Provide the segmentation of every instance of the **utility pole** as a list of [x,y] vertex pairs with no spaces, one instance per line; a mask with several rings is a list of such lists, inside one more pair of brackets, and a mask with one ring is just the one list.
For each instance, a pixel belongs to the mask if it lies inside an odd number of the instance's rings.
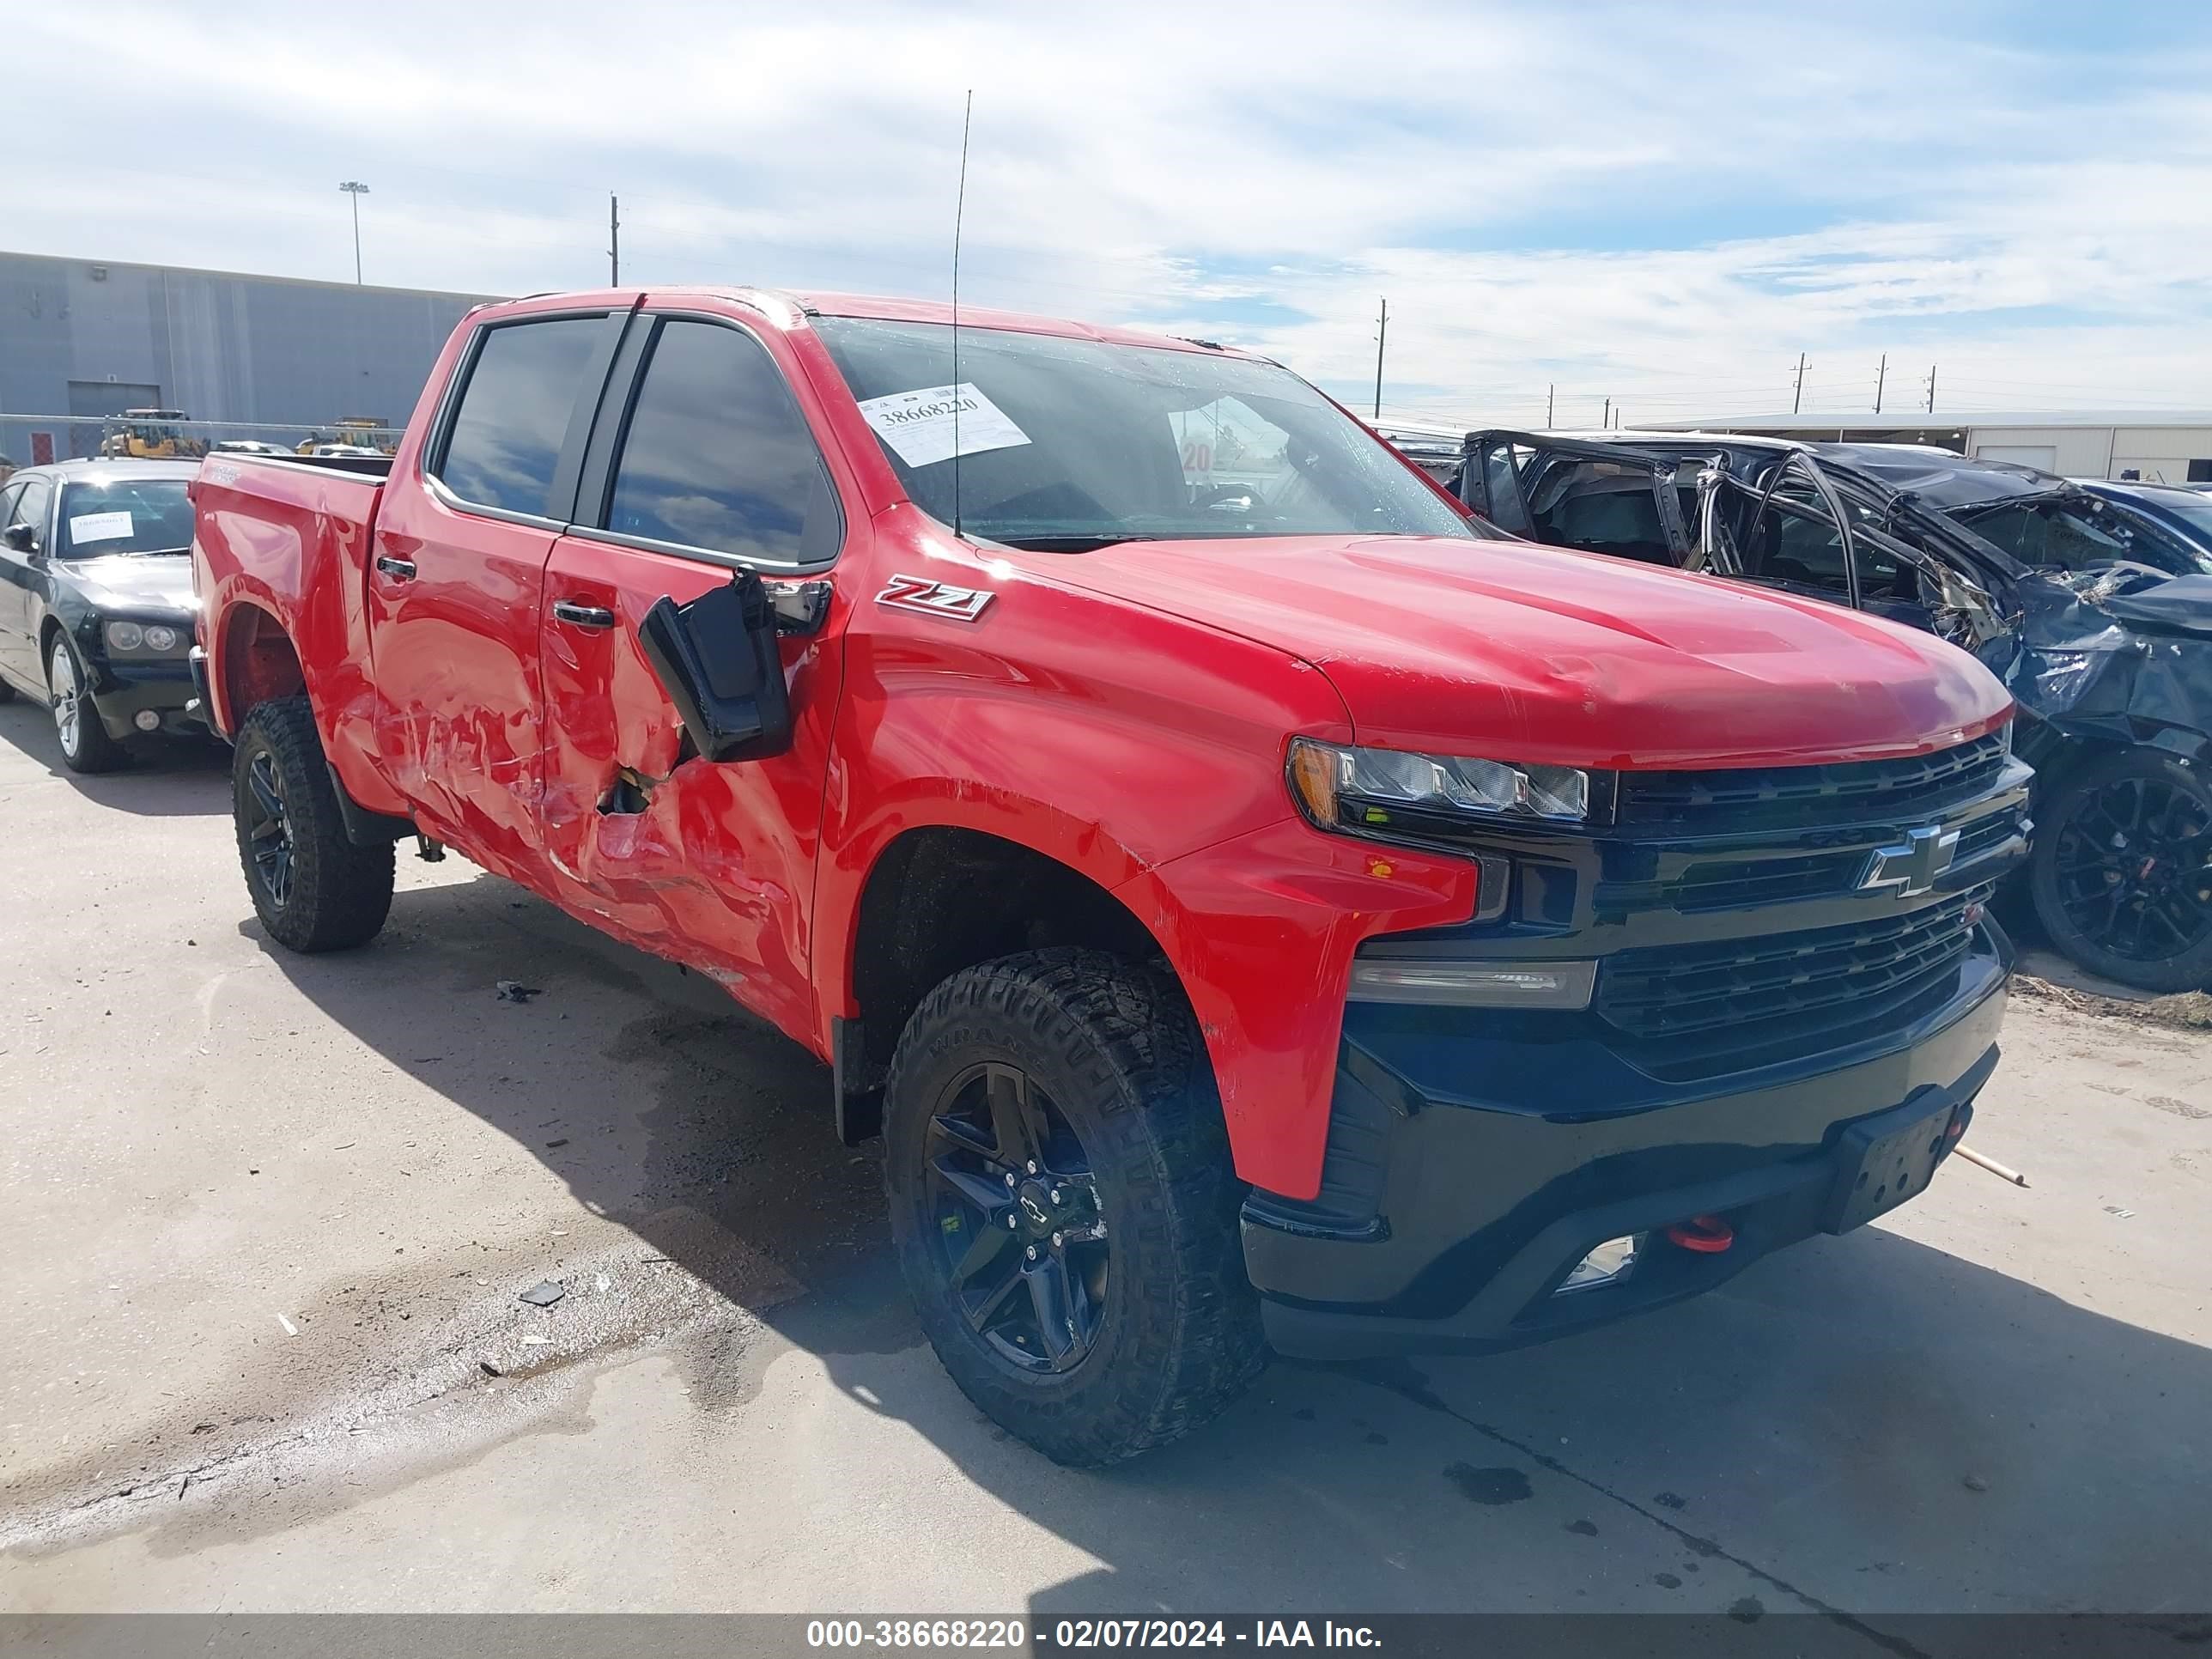
[[1555,384],[1547,385],[1547,410],[1546,425],[1547,429],[1554,425],[1554,409],[1556,388]]
[[611,286],[620,286],[618,198],[611,191],[610,199],[610,234]]
[[1601,430],[1609,428],[1611,422],[1612,400],[1608,394],[1605,398],[1603,410],[1601,414]]
[[1375,420],[1379,421],[1381,396],[1382,383],[1384,344],[1387,335],[1388,309],[1386,297],[1382,300],[1378,328],[1376,381],[1373,413]]
[[1930,371],[1926,381],[1927,392],[1926,411],[1932,415],[1935,404],[1937,365],[1931,363]]
[[1877,387],[1874,406],[1874,412],[1880,413],[1882,408],[1884,384],[1886,380],[1887,358],[1884,353],[1878,368]]
[[356,285],[362,285],[362,279],[358,212],[359,197],[369,192],[369,187],[363,182],[349,180],[342,182],[338,187],[343,191],[349,194],[351,201],[356,270]]
[[1798,413],[1802,407],[1802,398],[1804,374],[1808,363],[1805,354],[1802,351],[1796,372],[1796,387],[1793,398],[1793,415]]

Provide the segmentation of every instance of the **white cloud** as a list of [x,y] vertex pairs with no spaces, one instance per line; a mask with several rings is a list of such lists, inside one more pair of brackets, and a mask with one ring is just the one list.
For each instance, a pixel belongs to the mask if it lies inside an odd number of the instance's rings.
[[1605,394],[1651,416],[1784,406],[1796,354],[1808,352],[1808,404],[1837,410],[1869,400],[1876,357],[1889,352],[1899,395],[1938,361],[1943,405],[2210,403],[2212,224],[2201,211],[2212,158],[2206,31],[2178,9],[2104,17],[2106,34],[2146,49],[2085,69],[2097,40],[2037,40],[2018,9],[1948,13],[1869,3],[1841,14],[1420,5],[842,9],[820,19],[690,3],[514,10],[386,3],[371,14],[237,3],[214,11],[119,3],[15,20],[9,80],[24,93],[2,241],[30,250],[343,277],[352,264],[342,176],[368,179],[362,234],[372,281],[514,292],[604,280],[606,190],[623,194],[625,276],[643,281],[743,281],[938,294],[945,289],[963,91],[977,93],[963,272],[975,301],[1154,323],[1252,343],[1347,392],[1371,376],[1375,296],[1390,295],[1389,403],[1472,417],[1535,420],[1547,383],[1566,390],[1561,419],[1593,420]]

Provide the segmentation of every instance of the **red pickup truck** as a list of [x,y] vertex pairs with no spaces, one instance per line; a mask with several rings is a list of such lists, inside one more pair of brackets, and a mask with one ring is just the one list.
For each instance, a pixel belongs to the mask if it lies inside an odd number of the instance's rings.
[[696,968],[830,1065],[830,1119],[849,1141],[882,1133],[894,1241],[927,1336],[957,1382],[994,1419],[1063,1462],[1107,1462],[1172,1437],[1224,1405],[1274,1350],[1310,1357],[1498,1347],[1554,1334],[1706,1289],[1778,1245],[1853,1226],[1917,1194],[1958,1138],[1994,1062],[2010,951],[1983,903],[2023,843],[2027,770],[2009,754],[2008,696],[1970,656],[1923,634],[1820,603],[1514,541],[1468,516],[1345,411],[1283,368],[1212,344],[916,302],[683,288],[545,296],[477,309],[457,329],[391,459],[210,458],[194,485],[202,702],[234,745],[237,839],[253,906],[272,939],[302,951],[363,945],[386,918],[398,841],[450,846],[619,939]]

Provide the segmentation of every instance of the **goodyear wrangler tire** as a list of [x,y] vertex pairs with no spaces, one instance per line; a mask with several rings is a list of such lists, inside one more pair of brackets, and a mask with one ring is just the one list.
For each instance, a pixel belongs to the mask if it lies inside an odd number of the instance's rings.
[[886,1180],[896,1254],[931,1344],[957,1385],[990,1418],[1059,1463],[1107,1465],[1177,1437],[1217,1414],[1250,1383],[1266,1363],[1256,1298],[1243,1269],[1237,1218],[1245,1189],[1235,1180],[1211,1068],[1187,1004],[1169,976],[1096,951],[1065,948],[1012,955],[954,975],[927,997],[902,1031],[885,1090]]
[[394,850],[389,843],[358,847],[348,837],[307,698],[298,696],[262,702],[252,709],[238,736],[234,752],[234,817],[241,863],[257,915],[271,938],[293,950],[311,954],[363,945],[380,930],[389,909],[394,885]]

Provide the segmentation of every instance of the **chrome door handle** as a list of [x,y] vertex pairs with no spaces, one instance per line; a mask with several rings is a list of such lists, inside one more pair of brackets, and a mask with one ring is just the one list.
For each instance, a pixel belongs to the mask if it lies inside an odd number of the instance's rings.
[[577,627],[592,629],[604,629],[613,627],[617,619],[614,612],[610,609],[569,600],[556,600],[550,608],[556,619]]
[[398,581],[411,580],[416,577],[416,566],[414,562],[390,556],[380,556],[375,561],[376,568]]

